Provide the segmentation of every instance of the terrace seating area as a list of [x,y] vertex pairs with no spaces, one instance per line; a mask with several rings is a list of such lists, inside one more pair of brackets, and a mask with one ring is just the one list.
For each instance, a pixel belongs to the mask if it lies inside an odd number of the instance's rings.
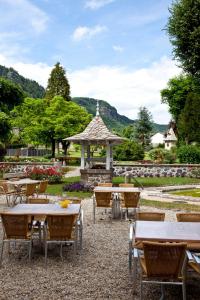
[[[125,214],[120,211],[126,209],[125,201],[126,189],[131,189],[130,193],[137,195],[141,192],[130,186],[114,187],[110,185],[105,186],[101,185],[94,190],[94,197],[81,201],[77,200],[67,208],[59,207],[58,198],[45,194],[41,196],[35,192],[33,196],[23,197],[23,203],[14,203],[9,207],[1,209],[0,237],[2,241],[1,264],[0,273],[3,298],[7,295],[10,299],[20,296],[20,287],[24,281],[23,291],[24,299],[34,297],[40,299],[58,298],[63,299],[68,295],[73,299],[158,299],[163,295],[168,299],[187,299],[195,299],[196,295],[200,293],[200,259],[196,250],[180,239],[174,243],[172,236],[167,242],[162,235],[162,224],[180,225],[179,231],[186,222],[190,226],[192,219],[192,224],[199,226],[199,214],[182,214],[167,210],[152,209],[141,206],[140,201],[135,204],[135,196],[132,205]],[[158,240],[141,234],[147,233],[140,228],[151,228],[151,223],[159,229]],[[12,278],[13,269],[16,273],[15,284],[10,290],[10,282],[5,278]],[[185,232],[183,240],[187,240],[189,232]],[[102,192],[97,189],[111,189],[111,191]],[[160,281],[162,284],[165,279],[164,288],[160,288]],[[175,268],[167,268],[164,264],[171,265]],[[177,284],[183,287],[176,287],[172,284]],[[130,231],[130,239],[128,240],[128,231]],[[116,214],[116,209],[119,209],[119,215]],[[191,232],[191,243],[194,236]],[[110,196],[105,198],[105,194]]]

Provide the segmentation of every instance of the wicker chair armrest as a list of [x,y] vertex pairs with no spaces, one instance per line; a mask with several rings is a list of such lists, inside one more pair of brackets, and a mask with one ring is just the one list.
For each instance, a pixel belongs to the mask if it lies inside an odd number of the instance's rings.
[[200,257],[195,253],[192,254],[193,257],[195,262],[200,265]]
[[193,257],[192,253],[188,250],[186,250],[187,257],[189,261],[193,261],[194,260]]

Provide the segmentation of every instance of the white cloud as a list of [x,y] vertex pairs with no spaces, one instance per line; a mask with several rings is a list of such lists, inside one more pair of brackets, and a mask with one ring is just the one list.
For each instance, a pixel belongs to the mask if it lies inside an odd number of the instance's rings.
[[120,53],[124,51],[124,48],[118,45],[115,45],[112,47],[114,51],[119,52],[120,52]]
[[115,1],[116,0],[87,0],[85,6],[87,8],[89,8],[93,10],[96,10]]
[[46,29],[49,18],[48,18],[47,14],[35,5],[30,2],[32,1],[26,0],[0,0],[1,19],[0,20],[0,28],[9,27],[10,25],[11,29],[13,26],[21,29],[25,34],[29,30],[37,34],[44,32]]
[[75,41],[80,41],[84,39],[89,39],[96,35],[101,33],[107,30],[106,26],[102,26],[98,25],[94,27],[80,26],[76,28],[72,35],[72,39]]
[[[154,121],[158,123],[164,124],[169,122],[170,116],[166,105],[162,104],[161,105],[160,90],[166,87],[166,85],[169,79],[179,74],[182,71],[169,59],[166,56],[148,67],[134,70],[129,70],[125,68],[114,66],[95,66],[75,71],[71,71],[67,75],[71,88],[71,94],[73,97],[78,96],[95,98],[104,100],[115,107],[119,113],[133,119],[137,118],[139,107],[146,106],[152,113]],[[28,78],[35,80],[45,87],[52,67],[45,64],[39,63],[36,64],[17,62],[11,60],[0,54],[0,63],[8,67],[11,66],[21,74]]]
[[126,68],[106,66],[98,66],[72,72],[69,77],[71,88],[72,96],[82,96],[95,98],[105,100],[112,105],[116,107],[119,113],[127,116],[133,119],[137,118],[137,114],[140,106],[146,106],[151,112],[155,121],[159,123],[168,123],[170,119],[167,109],[167,105],[161,104],[160,94],[160,90],[166,87],[167,81],[172,77],[180,73],[180,69],[176,67],[172,61],[165,57],[146,68],[135,70],[127,70]]

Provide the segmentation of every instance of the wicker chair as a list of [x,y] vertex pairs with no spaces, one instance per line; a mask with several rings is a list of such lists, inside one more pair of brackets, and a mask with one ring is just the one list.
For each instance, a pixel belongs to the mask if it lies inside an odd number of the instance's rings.
[[32,243],[32,228],[30,232],[29,227],[29,216],[27,215],[11,214],[1,213],[1,215],[3,226],[4,233],[3,235],[1,252],[0,259],[0,264],[2,264],[3,253],[5,241],[9,243],[9,249],[10,247],[10,242],[13,241],[17,241],[24,242],[29,244],[29,248],[28,252],[29,256],[29,260],[31,259]]
[[182,289],[183,299],[186,300],[185,276],[186,262],[186,249],[187,243],[168,243],[148,242],[144,242],[143,245],[144,251],[144,255],[139,255],[141,270],[140,295],[140,299],[142,299],[143,283],[157,284],[161,285],[162,298],[163,300],[164,294],[163,285],[181,285]]
[[22,198],[21,197],[21,196],[19,192],[15,189],[10,186],[7,182],[6,180],[0,180],[0,195],[4,195],[6,199],[8,207],[9,206],[10,206],[14,205],[18,197]]
[[[200,222],[200,213],[177,213],[176,216],[178,222]],[[189,242],[191,243],[187,243],[187,248],[190,250],[195,251],[199,251],[200,249],[200,242]]]
[[111,183],[98,183],[98,186],[108,187],[112,187],[114,185]]
[[[132,263],[134,260],[134,278],[136,277],[137,269],[138,252],[139,250],[143,250],[143,243],[140,241],[136,241],[135,238],[135,223],[131,223],[130,225],[129,234],[129,268],[130,274],[132,271]],[[164,221],[165,217],[165,213],[149,212],[140,212],[136,213],[136,220],[145,221]]]
[[46,195],[47,198],[47,194],[45,194],[45,193],[47,189],[48,184],[48,180],[43,180],[45,181],[41,181],[36,191],[37,192],[37,196],[42,195]]
[[33,196],[36,191],[37,184],[35,183],[30,183],[32,184],[27,184],[25,190],[23,192],[23,196],[25,196],[27,202],[29,200],[27,199],[31,196]]
[[62,253],[62,246],[67,242],[71,244],[72,242],[74,245],[74,252],[76,251],[77,247],[77,235],[78,237],[76,222],[77,216],[75,215],[48,215],[47,218],[47,226],[45,226],[45,240],[44,238],[45,244],[45,264],[47,264],[47,260],[48,246],[49,243],[59,243],[60,245],[60,254],[61,258],[63,258]]
[[108,208],[112,209],[112,193],[110,192],[95,192],[93,198],[93,220],[95,224],[96,210],[96,208],[103,208],[107,209]]
[[123,195],[123,201],[121,203],[121,220],[123,216],[123,210],[125,209],[126,214],[126,218],[128,218],[128,210],[129,208],[133,208],[134,210],[134,215],[135,217],[136,209],[139,208],[140,192],[124,192]]

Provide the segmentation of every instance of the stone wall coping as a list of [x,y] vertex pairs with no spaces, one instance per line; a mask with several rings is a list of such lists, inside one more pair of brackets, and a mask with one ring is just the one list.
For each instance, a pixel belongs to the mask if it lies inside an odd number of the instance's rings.
[[48,162],[0,162],[0,165],[3,165],[1,164],[6,165],[51,165],[53,166],[54,165],[53,161],[52,163]]
[[145,163],[147,164],[114,164],[113,167],[169,167],[171,168],[176,167],[174,168],[179,167],[200,167],[200,164],[155,164],[157,163],[153,164]]

